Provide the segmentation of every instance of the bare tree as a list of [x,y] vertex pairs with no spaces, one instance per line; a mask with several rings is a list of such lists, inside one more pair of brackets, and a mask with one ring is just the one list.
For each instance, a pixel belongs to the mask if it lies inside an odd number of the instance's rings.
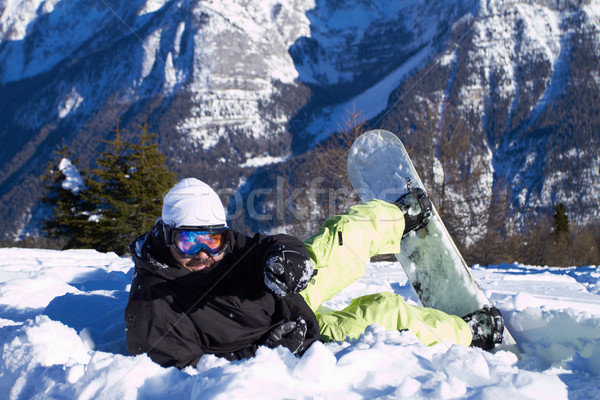
[[346,163],[348,152],[354,140],[364,132],[365,128],[361,118],[361,111],[347,111],[347,117],[343,122],[339,132],[332,135],[324,141],[316,145],[311,151],[288,162],[280,172],[281,177],[277,192],[282,191],[286,196],[285,204],[279,206],[285,213],[283,218],[287,231],[301,237],[305,237],[315,232],[329,216],[345,211],[348,207],[360,201],[353,189],[348,179]]

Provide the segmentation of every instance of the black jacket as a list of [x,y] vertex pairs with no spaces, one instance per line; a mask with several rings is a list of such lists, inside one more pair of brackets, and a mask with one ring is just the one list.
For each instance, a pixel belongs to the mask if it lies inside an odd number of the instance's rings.
[[225,257],[209,272],[191,272],[180,266],[171,255],[164,242],[159,221],[151,232],[138,238],[131,244],[130,249],[135,266],[128,303],[125,312],[127,344],[131,355],[146,353],[158,364],[182,368],[189,365],[195,366],[203,354],[213,354],[232,360],[253,356],[257,345],[261,345],[270,330],[286,321],[295,321],[300,315],[307,322],[308,330],[305,338],[304,347],[319,339],[319,328],[314,314],[300,295],[293,293],[280,298],[268,290],[264,282],[264,261],[274,247],[283,245],[308,255],[301,241],[296,238],[284,235],[268,236],[257,234],[252,238],[231,230]]

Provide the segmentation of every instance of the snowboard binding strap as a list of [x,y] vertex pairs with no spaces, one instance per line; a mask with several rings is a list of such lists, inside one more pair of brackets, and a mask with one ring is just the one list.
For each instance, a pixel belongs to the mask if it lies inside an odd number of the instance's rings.
[[414,231],[418,230],[426,226],[432,215],[432,202],[423,189],[416,187],[409,187],[409,191],[396,200],[394,204],[400,208],[404,215],[405,223],[405,227],[403,237]]

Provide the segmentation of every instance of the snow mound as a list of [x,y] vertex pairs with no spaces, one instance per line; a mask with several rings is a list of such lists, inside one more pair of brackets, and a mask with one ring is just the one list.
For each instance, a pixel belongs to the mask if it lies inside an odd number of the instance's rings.
[[[579,399],[600,397],[600,313],[598,287],[600,276],[598,266],[556,269],[515,264],[474,268],[474,274],[487,294],[505,315],[507,324],[524,351],[520,358],[506,351],[494,353],[443,343],[428,348],[409,332],[386,331],[373,325],[358,339],[325,344],[317,342],[299,359],[283,348],[261,348],[253,359],[231,362],[212,356],[204,356],[195,369],[162,368],[144,355],[132,357],[126,351],[123,313],[127,300],[133,265],[130,259],[88,250],[53,251],[30,249],[0,249],[0,390],[7,398],[122,399],[190,398],[219,399],[241,398],[264,399],[342,398],[349,399],[400,398],[423,399],[475,398],[479,399],[516,398]],[[414,305],[418,301],[399,265],[392,262],[370,263],[364,277],[326,304],[333,308],[342,307],[357,295],[391,290],[404,296]]]

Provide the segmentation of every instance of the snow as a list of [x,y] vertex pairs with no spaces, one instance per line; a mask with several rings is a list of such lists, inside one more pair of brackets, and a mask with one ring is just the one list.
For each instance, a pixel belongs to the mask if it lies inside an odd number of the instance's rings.
[[168,1],[169,0],[148,0],[145,4],[143,8],[139,11],[138,16],[142,16],[146,14],[153,13],[161,9]]
[[[290,156],[276,157],[268,155],[264,155],[266,156],[262,156],[250,157],[248,158],[245,163],[241,164],[241,168],[251,168],[260,167],[264,166],[283,162],[287,160]],[[249,157],[248,153],[246,156]]]
[[154,66],[157,57],[162,33],[162,29],[157,29],[148,36],[145,40],[142,47],[144,52],[143,57],[142,66],[140,74],[140,78],[139,83],[141,83],[151,72]]
[[66,190],[71,190],[76,196],[80,190],[84,189],[85,185],[83,179],[77,169],[73,165],[69,159],[63,158],[59,163],[58,167],[61,172],[66,178],[62,181],[61,187]]
[[70,93],[68,93],[58,106],[57,109],[59,119],[62,119],[66,117],[71,113],[77,110],[82,103],[83,103],[84,99],[79,93],[76,88],[73,88]]
[[[512,264],[473,268],[474,274],[484,290],[505,315],[507,324],[525,352],[519,357],[504,351],[495,353],[443,343],[432,347],[423,346],[410,332],[385,331],[376,326],[369,327],[359,339],[333,343],[315,343],[300,359],[283,349],[261,348],[253,359],[231,362],[211,356],[202,357],[197,367],[180,370],[160,367],[144,355],[132,357],[126,351],[123,315],[133,268],[132,259],[90,250],[59,251],[35,249],[0,248],[0,391],[8,398],[118,399],[193,398],[227,399],[234,398],[270,399],[291,398],[420,398],[437,399],[460,398],[517,398],[572,399],[599,398],[600,391],[600,268],[593,266],[574,268],[553,268]],[[391,262],[369,263],[365,276],[325,305],[334,308],[344,307],[354,296],[381,291],[393,291],[407,296],[410,303],[417,304],[412,290],[399,264]]]
[[167,93],[171,93],[173,88],[177,83],[176,73],[173,65],[172,54],[170,51],[167,56],[165,61],[164,74],[164,83],[163,87]]
[[182,36],[185,30],[186,26],[184,22],[180,22],[177,27],[173,48],[176,57],[179,56],[181,50],[181,46]]
[[24,39],[26,35],[28,26],[38,17],[37,10],[42,2],[41,0],[33,1],[14,0],[4,1],[2,13],[0,13],[0,39],[15,41]]

